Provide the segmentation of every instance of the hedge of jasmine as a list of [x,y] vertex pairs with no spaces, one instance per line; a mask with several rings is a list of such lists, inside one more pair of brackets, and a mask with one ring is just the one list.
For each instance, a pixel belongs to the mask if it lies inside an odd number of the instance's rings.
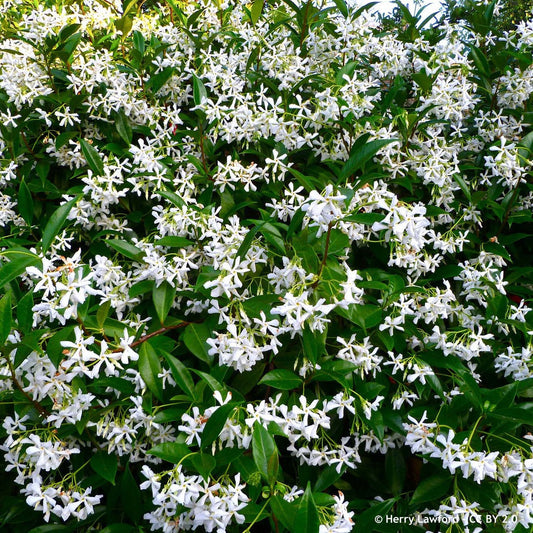
[[[533,19],[503,34],[490,25],[498,2],[480,2],[462,23],[429,24],[403,7],[403,24],[383,26],[367,9],[354,10],[342,1],[146,2],[111,0],[6,0],[1,5],[0,84],[0,381],[3,470],[0,505],[1,531],[44,533],[164,531],[272,532],[529,531],[533,522],[533,373],[532,160]],[[415,517],[416,524],[385,519]]]

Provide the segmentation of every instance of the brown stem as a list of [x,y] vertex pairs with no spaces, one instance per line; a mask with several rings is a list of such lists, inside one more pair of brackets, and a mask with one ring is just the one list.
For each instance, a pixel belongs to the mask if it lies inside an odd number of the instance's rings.
[[[129,345],[129,348],[133,348],[141,344],[154,337],[165,333],[171,330],[180,328],[185,327],[193,322],[183,322],[181,323],[170,326],[165,326],[151,333],[145,335],[140,338],[136,341]],[[112,353],[119,353],[124,351],[124,348],[118,348],[114,350],[113,349]]]
[[311,3],[312,0],[308,0],[308,1],[304,9],[305,9],[300,36],[300,40],[299,44],[300,48],[301,49],[307,33],[308,33],[308,25],[309,11]]
[[278,520],[274,513],[272,513],[272,517],[274,524],[275,528],[275,532],[278,533],[279,533],[279,525]]
[[24,389],[19,381],[16,376],[14,367],[9,357],[9,355],[5,354],[6,360],[7,360],[13,383],[18,390],[26,397],[43,417],[48,417],[50,413],[36,400],[31,397]]
[[32,156],[36,155],[35,154],[31,147],[30,147],[24,132],[21,131],[20,134],[24,144]]

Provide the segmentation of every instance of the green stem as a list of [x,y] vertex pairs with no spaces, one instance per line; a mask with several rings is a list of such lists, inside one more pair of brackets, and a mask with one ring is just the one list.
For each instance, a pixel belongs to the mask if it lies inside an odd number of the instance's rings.
[[249,533],[252,527],[258,520],[262,513],[266,507],[270,500],[270,498],[268,498],[258,513],[250,524],[242,533]]

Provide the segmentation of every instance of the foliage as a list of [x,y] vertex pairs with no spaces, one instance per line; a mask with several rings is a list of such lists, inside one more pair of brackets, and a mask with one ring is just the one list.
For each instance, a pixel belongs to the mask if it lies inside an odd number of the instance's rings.
[[[343,2],[284,1],[232,3],[221,0],[146,2],[107,0],[26,2],[10,0],[0,6],[3,40],[0,50],[0,383],[4,472],[0,513],[2,531],[31,533],[164,531],[417,532],[432,527],[449,531],[529,531],[533,520],[532,394],[533,268],[531,153],[532,149],[533,19],[503,35],[495,24],[495,3],[477,2],[459,22],[430,25],[400,4],[401,24],[385,24]],[[385,515],[414,520],[379,521]]]

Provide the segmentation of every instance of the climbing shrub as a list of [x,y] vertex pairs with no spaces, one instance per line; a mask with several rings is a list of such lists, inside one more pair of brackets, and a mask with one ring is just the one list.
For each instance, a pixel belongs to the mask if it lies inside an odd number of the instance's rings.
[[0,86],[0,389],[2,470],[0,524],[7,532],[262,531],[301,533],[428,531],[529,531],[533,522],[533,375],[532,159],[533,20],[524,21],[507,33],[492,25],[498,3],[479,2],[457,23],[427,21],[400,5],[401,23],[384,25],[364,7],[357,10],[343,1],[178,2],[6,0],[1,5]]

